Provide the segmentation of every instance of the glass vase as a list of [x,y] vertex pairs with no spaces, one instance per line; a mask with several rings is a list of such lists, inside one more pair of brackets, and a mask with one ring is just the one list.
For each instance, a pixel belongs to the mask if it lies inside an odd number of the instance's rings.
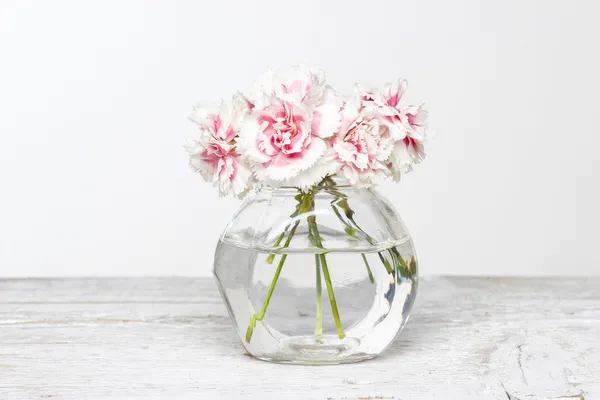
[[253,357],[274,362],[300,364],[334,364],[360,361],[377,356],[393,341],[407,321],[416,296],[418,282],[416,254],[409,233],[397,213],[387,200],[373,188],[356,189],[326,181],[305,193],[296,188],[278,188],[262,187],[246,198],[227,226],[218,243],[215,256],[214,273],[221,294],[245,348]]

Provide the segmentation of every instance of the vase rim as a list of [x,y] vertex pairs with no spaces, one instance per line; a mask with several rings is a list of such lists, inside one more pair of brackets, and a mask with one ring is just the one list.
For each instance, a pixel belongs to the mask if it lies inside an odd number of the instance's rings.
[[[344,190],[365,191],[372,190],[376,185],[372,185],[360,187],[356,187],[352,185],[346,184],[341,185],[317,186],[313,186],[314,189],[316,187],[317,191],[329,190]],[[257,191],[268,192],[287,192],[300,193],[302,192],[301,188],[293,186],[273,186],[266,184],[255,187]]]

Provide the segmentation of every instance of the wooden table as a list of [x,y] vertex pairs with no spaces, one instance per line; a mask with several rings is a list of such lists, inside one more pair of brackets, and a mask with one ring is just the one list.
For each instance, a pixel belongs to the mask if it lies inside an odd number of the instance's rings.
[[238,340],[212,279],[202,278],[50,279],[0,280],[0,399],[131,399],[363,399],[600,399],[600,278],[464,278],[437,277],[422,279],[415,311],[405,330],[383,357],[354,365],[312,367],[269,364],[247,356]]

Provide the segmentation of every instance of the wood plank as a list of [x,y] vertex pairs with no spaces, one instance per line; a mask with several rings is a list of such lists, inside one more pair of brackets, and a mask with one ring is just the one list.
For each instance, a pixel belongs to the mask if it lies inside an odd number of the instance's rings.
[[373,398],[414,399],[442,398],[471,399],[554,399],[564,396],[580,396],[572,398],[600,399],[600,278],[489,278],[431,277],[422,280],[414,314],[405,330],[383,357],[363,363],[339,366],[309,367],[270,364],[245,356],[212,280],[200,278],[34,279],[0,280],[0,399],[144,398],[217,399],[343,399]]

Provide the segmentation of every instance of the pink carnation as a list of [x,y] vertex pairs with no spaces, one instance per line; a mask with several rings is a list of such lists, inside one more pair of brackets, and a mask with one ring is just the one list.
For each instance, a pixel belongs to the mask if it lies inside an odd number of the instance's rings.
[[223,102],[219,108],[196,106],[190,119],[199,126],[198,136],[190,140],[186,148],[190,156],[190,166],[202,175],[205,180],[212,182],[218,187],[220,195],[225,195],[231,192],[240,197],[244,195],[250,187],[252,175],[250,170],[245,166],[241,159],[241,155],[236,151],[236,141],[241,121],[249,111],[249,105],[246,99],[240,95],[236,95],[231,105],[227,105]]
[[425,159],[424,141],[426,140],[426,121],[428,114],[423,104],[415,106],[408,106],[401,109],[403,123],[407,126],[405,130],[405,136],[400,140],[396,141],[389,162],[389,166],[393,177],[396,181],[400,180],[402,174],[412,171],[412,165],[419,163]]
[[333,91],[325,85],[322,73],[299,67],[281,71],[259,79],[253,98],[256,106],[252,113],[246,120],[242,129],[240,145],[243,149],[244,156],[256,163],[255,170],[259,179],[275,185],[294,185],[305,189],[315,184],[332,170],[331,164],[326,162],[328,160],[326,139],[332,136],[339,126],[341,102]]
[[424,143],[426,136],[426,126],[427,112],[423,104],[415,106],[401,106],[400,101],[407,88],[407,84],[405,80],[400,79],[394,83],[386,84],[382,93],[377,92],[376,90],[359,88],[365,107],[378,111],[381,115],[382,123],[389,131],[395,143],[387,164],[394,179],[399,180],[402,174],[412,170],[412,165],[420,162],[425,158]]
[[338,132],[332,140],[332,144],[336,159],[340,166],[340,173],[348,180],[351,185],[369,185],[378,177],[384,175],[388,169],[385,162],[388,158],[392,149],[393,142],[386,127],[381,125],[381,118],[376,109],[370,109],[363,106],[360,98],[352,98],[346,104],[343,110],[341,126]]
[[402,106],[400,102],[406,90],[406,81],[402,80],[386,84],[382,91],[358,86],[358,93],[345,102],[326,82],[322,71],[302,66],[294,66],[274,71],[268,71],[258,78],[249,97],[237,94],[230,105],[223,104],[219,107],[196,107],[191,118],[199,127],[198,136],[187,145],[191,166],[207,180],[218,186],[221,196],[230,192],[242,197],[256,180],[271,186],[291,186],[306,191],[331,175],[356,187],[371,185],[381,176],[391,176],[397,180],[425,158],[424,145],[427,138],[427,111],[423,105]]

